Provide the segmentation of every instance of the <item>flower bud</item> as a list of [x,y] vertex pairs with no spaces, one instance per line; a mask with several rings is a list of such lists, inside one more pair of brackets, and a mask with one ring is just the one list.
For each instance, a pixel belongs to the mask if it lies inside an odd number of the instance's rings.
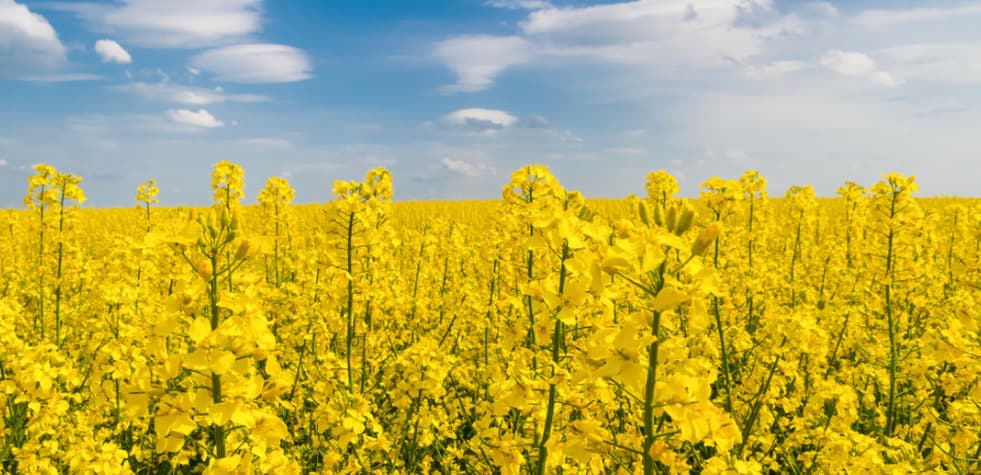
[[701,234],[692,245],[691,251],[692,255],[699,255],[703,254],[722,232],[723,228],[722,224],[719,222],[713,222],[706,227]]
[[204,260],[200,260],[197,264],[196,272],[203,278],[207,280],[211,279],[213,274],[213,270],[209,261]]
[[251,244],[247,239],[242,239],[240,242],[235,254],[235,260],[241,260],[245,258],[249,255],[249,252]]

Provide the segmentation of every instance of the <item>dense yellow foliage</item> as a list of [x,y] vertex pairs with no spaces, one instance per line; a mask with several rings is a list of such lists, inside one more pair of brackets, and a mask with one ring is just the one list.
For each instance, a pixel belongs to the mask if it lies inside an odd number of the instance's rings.
[[234,164],[221,162],[212,177],[213,208],[157,209],[157,183],[139,185],[136,209],[83,209],[82,179],[42,165],[30,180],[24,210],[2,212],[0,262],[0,471],[8,473],[704,473],[979,473],[981,463],[981,202],[965,199],[917,199],[915,180],[893,173],[868,189],[846,182],[837,199],[818,199],[810,186],[792,187],[781,199],[769,199],[764,178],[753,171],[735,179],[709,178],[699,199],[679,200],[677,181],[665,172],[650,173],[641,198],[593,201],[566,189],[541,165],[515,170],[497,202],[392,203],[391,175],[384,168],[369,171],[363,182],[335,182],[323,205],[292,205],[293,191],[283,178],[269,179],[254,206],[244,206],[244,171]]

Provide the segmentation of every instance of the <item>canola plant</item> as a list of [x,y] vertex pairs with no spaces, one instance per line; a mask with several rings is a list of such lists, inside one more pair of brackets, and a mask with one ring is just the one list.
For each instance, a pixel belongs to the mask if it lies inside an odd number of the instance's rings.
[[979,473],[981,465],[981,201],[915,198],[916,180],[892,173],[868,188],[847,181],[835,199],[817,199],[811,186],[794,186],[773,200],[760,173],[749,171],[737,179],[710,178],[698,199],[680,199],[677,181],[663,170],[649,174],[641,197],[596,201],[564,188],[545,166],[518,168],[496,201],[394,203],[390,172],[375,168],[362,181],[334,182],[332,198],[319,205],[295,205],[288,181],[272,177],[258,194],[258,206],[244,206],[244,171],[234,163],[220,162],[212,175],[212,208],[159,208],[154,180],[138,186],[135,209],[87,209],[81,178],[41,164],[29,181],[23,209],[0,213],[5,238],[0,254],[0,472],[29,474],[410,473],[530,474]]

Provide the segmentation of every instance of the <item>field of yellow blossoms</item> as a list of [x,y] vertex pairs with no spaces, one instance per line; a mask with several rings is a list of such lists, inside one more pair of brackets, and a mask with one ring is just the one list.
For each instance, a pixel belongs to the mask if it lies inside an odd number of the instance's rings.
[[498,201],[392,203],[391,175],[384,169],[369,170],[363,182],[335,182],[320,205],[292,205],[293,191],[283,178],[271,178],[258,194],[259,205],[244,207],[244,173],[237,165],[221,161],[214,170],[211,209],[157,208],[157,185],[151,180],[136,189],[137,208],[88,209],[80,177],[38,164],[21,209],[0,212],[0,472],[29,474],[350,473],[536,474],[981,473],[981,200],[915,198],[915,179],[893,173],[867,188],[848,181],[835,199],[818,199],[810,186],[793,187],[774,200],[757,172],[705,181],[698,199],[679,199],[677,181],[664,171],[652,172],[627,200],[591,200],[566,188],[542,165],[516,169]]

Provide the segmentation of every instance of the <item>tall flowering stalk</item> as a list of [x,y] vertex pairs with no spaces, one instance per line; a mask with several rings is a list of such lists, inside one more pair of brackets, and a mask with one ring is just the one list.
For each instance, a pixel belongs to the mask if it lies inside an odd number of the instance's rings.
[[151,232],[151,221],[150,210],[151,204],[155,204],[159,202],[158,195],[160,190],[159,190],[154,179],[149,179],[144,183],[140,184],[137,189],[136,201],[145,209],[145,219],[147,232]]
[[747,296],[747,329],[751,334],[755,331],[758,321],[755,311],[755,297],[754,293],[758,277],[754,265],[754,255],[759,237],[762,233],[761,226],[763,208],[766,204],[768,199],[766,187],[766,179],[757,171],[746,171],[739,180],[744,196],[743,200],[747,210],[746,223],[747,269],[748,267],[746,292]]
[[646,178],[645,188],[648,199],[652,202],[655,207],[665,208],[668,204],[680,190],[676,178],[664,170],[657,170],[649,173]]
[[[882,291],[888,338],[888,360],[887,364],[888,380],[887,400],[885,409],[886,419],[883,433],[890,438],[896,430],[900,411],[898,388],[901,376],[899,367],[904,357],[901,352],[907,349],[908,344],[903,342],[904,334],[909,335],[911,328],[902,328],[902,315],[910,311],[901,309],[896,300],[897,270],[902,268],[901,258],[910,259],[910,239],[914,237],[922,212],[911,194],[919,190],[914,177],[906,177],[897,173],[891,173],[871,188],[872,198],[872,207],[877,230],[884,239],[885,253],[878,277]],[[909,278],[908,274],[901,277]]]
[[784,195],[789,204],[790,221],[794,223],[793,243],[791,247],[792,253],[788,274],[790,286],[790,307],[797,306],[798,300],[797,286],[798,267],[803,257],[804,252],[803,231],[805,227],[814,221],[813,212],[817,206],[814,189],[811,185],[795,186],[790,187]]
[[282,283],[282,255],[285,251],[282,234],[287,226],[288,220],[289,207],[295,195],[294,191],[286,179],[279,177],[271,177],[258,195],[258,200],[264,213],[272,224],[273,230],[273,268],[270,279],[277,288]]
[[[744,196],[740,182],[713,177],[702,184],[703,191],[701,195],[701,199],[713,213],[715,221],[720,223],[738,211],[737,204]],[[715,317],[717,334],[720,342],[721,361],[726,411],[732,414],[734,409],[733,400],[733,366],[731,358],[731,349],[726,337],[726,328],[722,317],[720,297],[712,295],[712,311]],[[712,239],[713,249],[712,264],[715,269],[720,269],[720,244],[718,239]]]
[[[549,218],[551,214],[559,209],[564,198],[565,191],[547,168],[541,165],[530,165],[515,171],[511,176],[511,181],[501,190],[507,212],[522,230],[517,232],[526,233],[527,239],[532,240],[539,236],[540,231],[533,226],[535,221]],[[533,349],[537,346],[534,296],[526,293],[523,298],[528,321],[528,330],[525,345],[528,349]],[[539,280],[536,275],[544,273],[536,272],[536,249],[529,245],[524,255],[522,284],[527,285]],[[537,369],[537,358],[533,358],[533,369]]]
[[[25,205],[39,210],[39,223],[38,266],[39,270],[44,268],[44,233],[46,226],[44,210],[52,208],[57,211],[57,237],[54,297],[55,311],[55,344],[59,345],[61,341],[62,325],[62,307],[64,287],[63,277],[65,253],[66,231],[72,217],[68,213],[86,200],[84,192],[79,186],[83,178],[67,173],[60,173],[53,167],[44,164],[40,164],[34,167],[38,174],[29,179],[29,188],[24,200]],[[39,273],[39,313],[38,322],[42,339],[45,335],[44,314],[44,271]],[[72,208],[65,208],[68,204]]]
[[[678,336],[669,336],[666,329],[680,325],[666,323],[665,318],[678,317],[683,309],[691,313],[692,326],[687,331],[696,331],[694,320],[702,320],[705,306],[699,302],[712,285],[714,272],[701,266],[701,257],[719,237],[723,228],[719,221],[709,223],[693,240],[688,231],[693,228],[695,213],[691,206],[682,202],[671,203],[667,209],[659,208],[650,211],[644,202],[638,202],[637,213],[642,225],[622,231],[602,263],[602,269],[623,279],[638,290],[646,302],[643,308],[651,313],[650,318],[629,316],[614,341],[609,362],[600,372],[611,371],[615,379],[622,381],[620,387],[640,404],[642,413],[639,425],[642,434],[641,447],[633,452],[641,456],[643,473],[649,475],[664,471],[666,441],[676,436],[694,445],[709,433],[694,429],[683,422],[689,418],[693,407],[699,407],[708,422],[706,427],[713,427],[718,449],[728,451],[738,441],[739,435],[731,418],[721,413],[708,401],[710,378],[694,378],[679,375],[676,361],[662,361],[662,346],[677,342]],[[646,360],[641,363],[632,361],[635,356],[641,356],[638,345],[646,351]],[[634,395],[631,389],[639,383],[638,379],[643,381],[642,392]],[[679,389],[670,383],[683,385]]]
[[867,191],[866,188],[852,181],[846,181],[844,185],[838,188],[837,194],[845,200],[845,213],[844,220],[846,256],[846,261],[849,268],[853,267],[855,258],[854,244],[856,240],[862,238],[862,236],[857,236],[858,232],[862,229],[863,199]]
[[[384,167],[368,171],[363,182],[351,181],[334,181],[333,188],[335,211],[332,221],[336,227],[336,233],[340,238],[342,267],[346,281],[346,300],[342,311],[346,329],[344,341],[348,391],[354,393],[355,387],[353,356],[357,325],[354,314],[356,280],[369,276],[369,270],[362,266],[360,270],[363,275],[357,275],[356,264],[359,260],[358,253],[370,253],[371,242],[377,232],[389,219],[392,190],[391,175]],[[364,383],[367,376],[367,358],[363,354],[360,389],[364,391]]]

